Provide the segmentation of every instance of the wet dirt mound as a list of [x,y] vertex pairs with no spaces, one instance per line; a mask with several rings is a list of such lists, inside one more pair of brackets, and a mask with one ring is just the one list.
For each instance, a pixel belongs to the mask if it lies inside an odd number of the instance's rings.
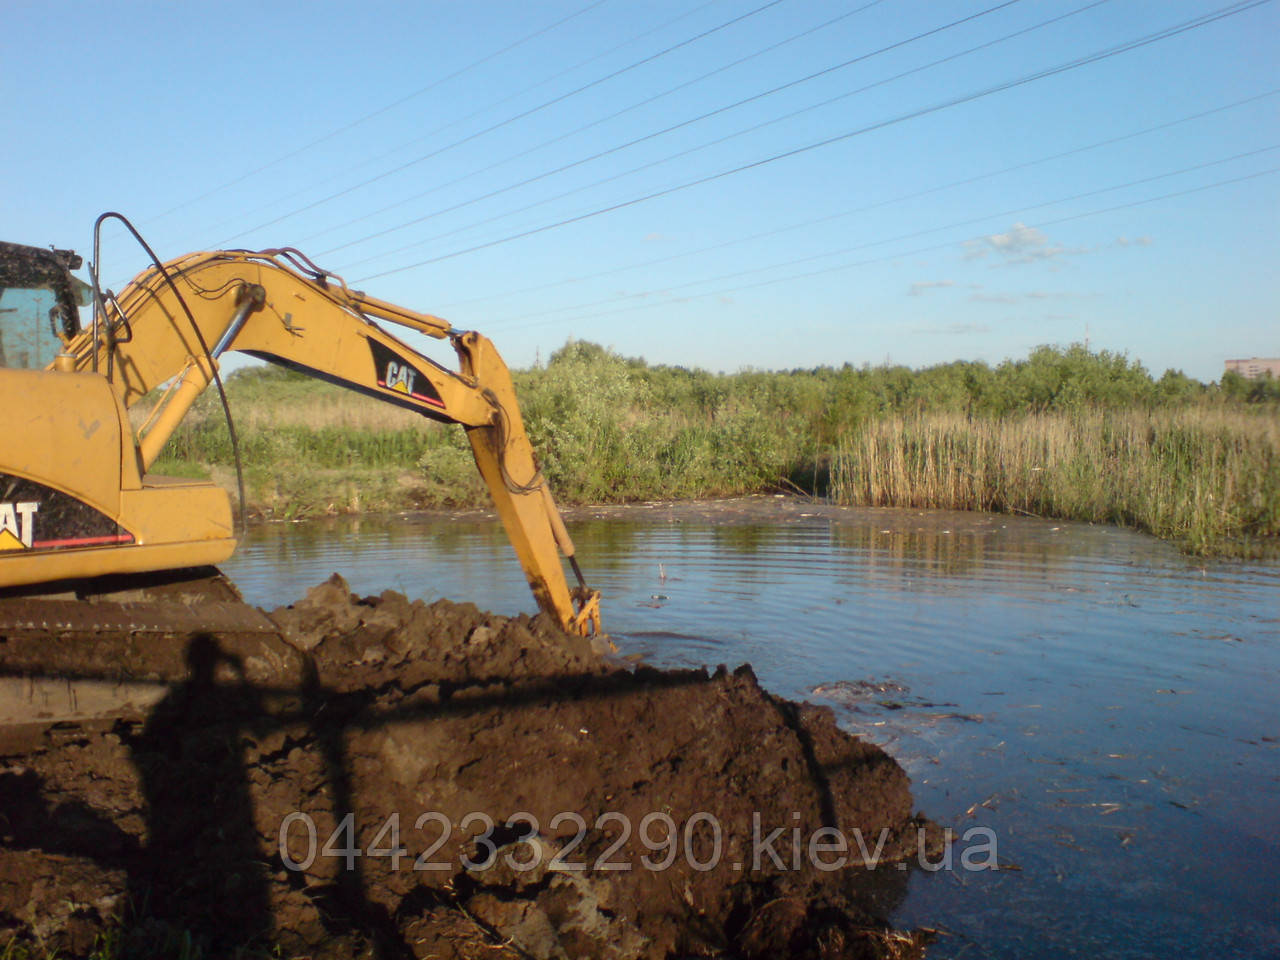
[[[410,602],[395,592],[360,600],[335,576],[298,603],[269,614],[280,630],[261,657],[245,634],[206,632],[172,637],[185,665],[158,703],[135,716],[0,728],[0,935],[79,956],[108,942],[139,956],[167,956],[192,945],[205,956],[252,956],[468,958],[873,957],[921,955],[916,939],[892,932],[883,919],[905,892],[906,862],[935,835],[913,816],[906,775],[883,751],[837,729],[829,710],[784,701],[762,691],[750,669],[675,672],[629,667],[604,655],[597,642],[568,637],[543,617],[498,618],[466,604]],[[128,664],[115,661],[115,680],[128,680]]]

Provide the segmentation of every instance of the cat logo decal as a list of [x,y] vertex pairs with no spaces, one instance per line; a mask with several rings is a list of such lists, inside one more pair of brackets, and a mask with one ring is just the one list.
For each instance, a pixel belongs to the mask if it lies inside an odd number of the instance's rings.
[[134,535],[97,509],[71,495],[31,479],[0,472],[0,555],[30,550],[37,551],[128,545],[135,542]]
[[401,394],[412,399],[442,408],[444,404],[439,394],[429,379],[414,365],[379,342],[369,339],[378,386]]
[[34,537],[34,515],[39,511],[40,503],[36,501],[0,502],[0,551],[27,549],[32,548]]

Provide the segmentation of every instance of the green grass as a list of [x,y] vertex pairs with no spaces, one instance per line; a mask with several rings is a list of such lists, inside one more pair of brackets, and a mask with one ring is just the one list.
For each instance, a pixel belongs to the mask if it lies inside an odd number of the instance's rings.
[[[1123,356],[1079,348],[1039,348],[1027,358],[995,366],[960,361],[913,372],[903,367],[840,367],[720,375],[627,359],[591,343],[571,342],[542,367],[514,372],[527,430],[558,499],[565,503],[711,497],[800,488],[841,502],[996,510],[1123,524],[1150,531],[1195,552],[1247,554],[1275,545],[1280,504],[1280,384],[1226,375],[1218,384],[1202,384],[1172,370],[1157,378]],[[239,430],[251,512],[276,517],[488,504],[462,429],[428,421],[404,410],[280,369],[245,371],[228,379],[228,389]],[[205,396],[172,439],[155,472],[208,476],[233,489],[231,445],[216,401]]]

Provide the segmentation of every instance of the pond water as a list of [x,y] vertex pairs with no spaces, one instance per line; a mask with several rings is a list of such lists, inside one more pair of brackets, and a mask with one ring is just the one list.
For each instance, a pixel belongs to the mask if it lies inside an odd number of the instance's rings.
[[[1280,564],[1203,562],[1142,534],[1088,525],[970,514],[835,508],[765,499],[724,505],[659,505],[578,512],[568,523],[589,581],[604,592],[605,627],[621,648],[661,667],[751,663],[764,685],[777,694],[831,704],[844,726],[886,747],[908,770],[919,810],[960,835],[974,825],[994,830],[1001,871],[966,871],[956,856],[949,869],[914,871],[894,921],[943,931],[930,957],[1280,957]],[[271,609],[340,570],[358,594],[397,589],[414,597],[464,599],[500,613],[531,612],[536,609],[504,535],[492,518],[464,516],[268,525],[254,528],[226,570],[251,602]]]

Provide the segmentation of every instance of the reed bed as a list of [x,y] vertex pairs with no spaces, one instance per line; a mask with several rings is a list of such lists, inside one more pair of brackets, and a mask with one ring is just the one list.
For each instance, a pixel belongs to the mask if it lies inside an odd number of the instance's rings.
[[1263,539],[1280,537],[1280,420],[1274,413],[1198,406],[1169,410],[1090,410],[979,420],[948,413],[866,421],[842,437],[831,463],[830,497],[843,504],[996,511],[1117,524],[1138,528],[1176,542],[1192,553],[1248,552]]
[[[629,360],[594,344],[578,342],[559,350],[546,366],[514,371],[524,422],[558,499],[565,503],[712,497],[797,489],[848,504],[988,510],[1120,524],[1149,531],[1197,553],[1251,554],[1280,545],[1280,384],[1228,377],[1207,386],[1170,370],[1158,380],[1121,355],[1047,347],[995,367],[965,361],[916,371],[900,367],[851,367],[720,375]],[[239,431],[251,511],[274,516],[488,504],[463,431],[284,370],[242,371],[227,384]],[[209,476],[232,489],[232,446],[217,402],[206,395],[173,437],[156,472]]]

